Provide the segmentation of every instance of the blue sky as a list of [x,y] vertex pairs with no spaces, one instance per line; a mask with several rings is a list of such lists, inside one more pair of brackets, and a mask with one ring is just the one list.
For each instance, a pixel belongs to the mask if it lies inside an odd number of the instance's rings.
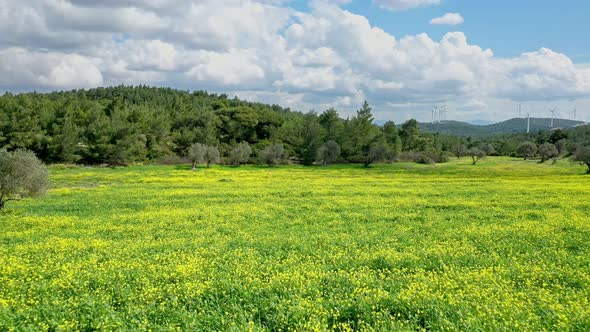
[[[485,48],[491,48],[496,55],[504,57],[516,56],[524,52],[546,47],[569,55],[571,59],[577,62],[590,62],[590,43],[588,34],[590,30],[590,1],[580,0],[566,0],[562,1],[546,0],[443,0],[440,5],[425,6],[408,10],[388,11],[381,9],[378,5],[366,0],[354,0],[342,8],[367,17],[371,23],[398,37],[426,32],[434,39],[440,39],[445,33],[456,30],[465,32],[471,42]],[[465,23],[458,26],[438,26],[429,24],[430,20],[448,12],[458,12],[464,17]],[[308,0],[295,0],[288,5],[303,11],[309,11]]]
[[320,111],[334,106],[343,116],[352,115],[365,99],[373,106],[376,119],[401,122],[411,118],[428,121],[434,106],[446,103],[450,118],[466,121],[478,119],[497,121],[517,116],[519,105],[534,116],[546,117],[550,108],[557,107],[559,117],[571,118],[575,107],[579,118],[590,120],[590,46],[586,35],[590,30],[590,1],[574,0],[553,1],[459,0],[105,0],[1,0],[0,31],[11,31],[0,35],[0,92],[46,91],[126,84],[141,84],[225,93],[249,100],[274,103],[304,111],[312,109]]

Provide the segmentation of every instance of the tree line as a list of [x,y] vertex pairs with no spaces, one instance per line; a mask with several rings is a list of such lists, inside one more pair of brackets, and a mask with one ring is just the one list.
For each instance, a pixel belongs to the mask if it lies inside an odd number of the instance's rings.
[[360,163],[366,166],[376,162],[411,161],[426,163],[444,162],[453,156],[471,155],[474,164],[486,155],[523,155],[522,144],[531,143],[537,146],[535,153],[527,150],[527,158],[539,155],[553,158],[551,144],[561,155],[575,153],[576,148],[588,143],[588,133],[545,132],[535,135],[508,135],[476,139],[421,132],[418,121],[412,119],[400,125],[390,121],[380,126],[375,123],[370,105],[366,101],[354,116],[344,119],[332,108],[319,113],[312,111],[304,113],[273,105],[243,101],[223,94],[211,94],[204,91],[189,91],[141,86],[119,86],[114,87],[46,93],[3,94],[0,98],[0,147],[9,151],[24,149],[32,151],[45,163],[63,163],[123,165],[147,162],[173,162],[177,160],[190,160],[193,165],[223,163],[234,165],[257,162],[272,165],[289,161],[306,165],[317,164],[326,165],[337,162]]

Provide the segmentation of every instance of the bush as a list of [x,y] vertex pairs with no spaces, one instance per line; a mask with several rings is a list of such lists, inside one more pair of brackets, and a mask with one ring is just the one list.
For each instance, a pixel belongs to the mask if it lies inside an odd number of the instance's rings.
[[448,162],[450,158],[448,152],[442,151],[438,152],[430,151],[417,152],[410,151],[404,152],[400,155],[400,161],[410,162],[414,162],[422,164],[427,164],[444,163]]

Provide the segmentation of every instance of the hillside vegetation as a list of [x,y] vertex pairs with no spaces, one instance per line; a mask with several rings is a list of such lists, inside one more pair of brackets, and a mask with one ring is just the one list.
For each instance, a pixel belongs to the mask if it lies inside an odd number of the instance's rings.
[[[528,140],[540,145],[546,143],[557,144],[549,131],[536,132],[536,120],[531,134],[516,134],[488,137],[490,133],[508,132],[523,125],[507,123],[481,127],[455,122],[436,124],[452,135],[427,132],[437,129],[430,124],[421,124],[412,119],[398,126],[390,120],[380,126],[373,121],[372,108],[366,101],[351,118],[341,119],[336,109],[303,113],[273,105],[248,102],[222,95],[198,91],[191,92],[164,88],[118,86],[114,87],[47,93],[6,94],[0,97],[0,147],[12,151],[20,149],[31,150],[46,163],[60,163],[126,165],[142,163],[177,163],[200,156],[190,152],[208,150],[216,157],[208,161],[228,164],[259,163],[272,159],[276,163],[325,164],[325,158],[319,158],[320,151],[331,156],[331,162],[371,164],[382,161],[412,160],[424,163],[445,162],[449,156],[463,150],[484,150],[493,155],[514,156],[519,145]],[[574,152],[577,144],[587,144],[585,136],[590,136],[590,126],[584,126],[581,135],[559,135],[569,139],[560,153],[565,156]],[[264,158],[268,151],[282,151],[280,158]]]
[[590,214],[588,178],[582,175],[583,167],[563,161],[552,164],[490,156],[474,167],[467,158],[440,165],[392,164],[367,169],[352,165],[325,167],[282,166],[273,168],[252,166],[237,168],[219,166],[194,173],[189,166],[137,166],[124,168],[50,167],[54,188],[41,200],[19,202],[0,215],[0,330],[153,330],[391,330],[590,331]]

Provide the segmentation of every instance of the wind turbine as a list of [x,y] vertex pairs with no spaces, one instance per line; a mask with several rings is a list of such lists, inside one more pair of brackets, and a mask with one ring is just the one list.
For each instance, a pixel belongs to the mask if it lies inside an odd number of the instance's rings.
[[550,109],[551,115],[551,128],[553,128],[554,124],[555,110],[556,112],[557,106],[552,109]]
[[574,107],[573,116],[573,120],[576,120],[577,107],[575,105]]
[[530,113],[528,113],[526,114],[527,118],[527,133],[530,133]]
[[433,123],[437,123],[438,110],[438,106],[434,106],[433,109],[432,114],[433,112]]
[[439,109],[440,109],[440,117],[441,121],[447,120],[446,119],[446,104],[442,104],[444,105],[441,105]]

